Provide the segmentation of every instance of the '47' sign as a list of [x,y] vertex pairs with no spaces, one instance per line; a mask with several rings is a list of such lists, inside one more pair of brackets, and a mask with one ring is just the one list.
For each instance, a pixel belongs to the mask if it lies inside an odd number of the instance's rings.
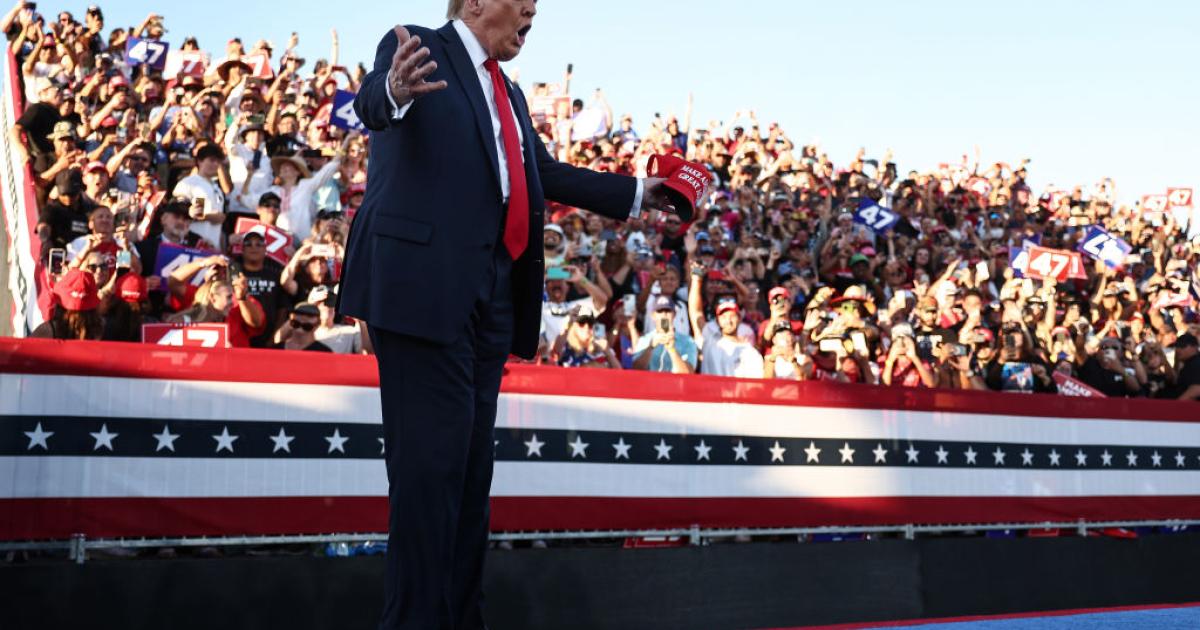
[[228,348],[228,323],[182,324],[171,324],[155,323],[142,325],[142,342],[148,344],[181,347],[218,348]]
[[1091,226],[1079,247],[1080,251],[1102,261],[1110,268],[1116,268],[1124,264],[1125,258],[1132,250],[1131,246],[1121,239],[1096,226]]
[[1070,279],[1087,279],[1080,253],[1034,246],[1029,248],[1029,254],[1027,266],[1024,273],[1026,277],[1036,279],[1048,278],[1060,282]]
[[860,201],[859,206],[854,218],[855,222],[865,225],[876,234],[882,234],[893,227],[899,218],[892,210],[884,207],[869,198],[865,198]]
[[336,93],[330,119],[333,125],[340,128],[351,131],[362,131],[365,129],[354,110],[354,106],[355,93],[339,89]]
[[160,41],[135,38],[129,38],[127,42],[125,57],[127,63],[131,66],[146,65],[157,70],[163,70],[166,64],[169,43]]

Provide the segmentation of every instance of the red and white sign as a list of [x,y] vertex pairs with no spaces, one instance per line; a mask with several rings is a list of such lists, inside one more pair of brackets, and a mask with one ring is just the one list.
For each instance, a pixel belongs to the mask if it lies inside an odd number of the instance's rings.
[[1167,195],[1143,195],[1141,201],[1141,210],[1143,214],[1157,215],[1165,211],[1168,206],[1168,199]]
[[241,60],[251,67],[250,76],[262,79],[273,79],[274,73],[269,56],[264,53],[257,53],[252,55],[243,56]]
[[1169,208],[1177,208],[1184,207],[1189,208],[1193,207],[1193,188],[1168,188],[1166,196]]
[[228,323],[180,324],[155,323],[142,325],[142,343],[166,346],[200,348],[228,348]]
[[1050,278],[1060,282],[1070,279],[1087,279],[1081,255],[1077,252],[1033,246],[1029,250],[1029,258],[1024,273],[1028,278],[1039,279]]
[[202,79],[210,62],[210,55],[202,51],[191,50],[187,51],[176,50],[168,52],[163,77],[174,79],[178,76],[190,76]]
[[1060,372],[1055,371],[1052,376],[1058,387],[1058,391],[1060,395],[1075,397],[1100,398],[1107,398],[1104,394],[1076,378]]
[[[261,234],[265,240],[267,256],[283,265],[287,265],[290,259],[294,238],[290,233],[277,227],[266,224],[252,218],[239,218],[235,225],[235,234],[242,235],[253,233]],[[234,254],[241,254],[241,244],[232,247]]]

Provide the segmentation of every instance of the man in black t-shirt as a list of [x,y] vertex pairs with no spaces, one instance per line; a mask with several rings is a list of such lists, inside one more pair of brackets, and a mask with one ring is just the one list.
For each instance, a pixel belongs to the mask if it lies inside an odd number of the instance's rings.
[[916,309],[917,321],[913,328],[918,357],[924,361],[935,362],[938,347],[942,345],[956,342],[957,334],[952,331],[938,325],[939,307],[937,300],[929,295],[920,299]]
[[1200,342],[1195,335],[1189,333],[1179,336],[1173,346],[1175,353],[1175,365],[1178,375],[1176,385],[1176,399],[1193,401],[1200,400],[1200,346]]
[[62,248],[75,239],[90,233],[88,222],[89,213],[97,206],[83,197],[84,186],[81,172],[75,168],[59,172],[55,179],[56,196],[48,202],[39,214],[38,233],[47,249],[54,248]]
[[242,274],[248,279],[249,294],[259,301],[267,317],[268,325],[264,333],[251,339],[251,347],[264,348],[271,344],[274,330],[286,314],[287,304],[280,282],[283,267],[266,256],[266,244],[263,235],[257,232],[250,232],[243,235],[242,246],[243,252],[239,260]]
[[[38,89],[38,102],[28,106],[10,130],[10,143],[16,147],[19,154],[27,161],[39,162],[45,162],[44,156],[54,157],[54,146],[49,138],[56,124],[62,120],[60,109],[62,102],[62,93],[59,87],[47,79],[42,78],[37,81]],[[26,139],[21,138],[23,132]]]
[[1133,374],[1127,371],[1121,359],[1123,353],[1121,340],[1114,337],[1106,337],[1101,341],[1098,353],[1088,357],[1080,369],[1079,376],[1082,381],[1109,397],[1120,397],[1137,395],[1140,390],[1140,386]]

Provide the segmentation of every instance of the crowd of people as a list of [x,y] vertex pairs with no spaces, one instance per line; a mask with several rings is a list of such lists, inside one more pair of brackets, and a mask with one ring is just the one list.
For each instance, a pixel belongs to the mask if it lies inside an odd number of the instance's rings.
[[[628,114],[617,119],[601,90],[585,100],[571,97],[570,69],[559,84],[535,83],[527,91],[535,127],[552,155],[565,162],[596,170],[641,175],[651,154],[674,154],[704,166],[714,179],[713,193],[690,224],[669,213],[622,223],[553,203],[544,232],[546,279],[539,362],[553,365],[776,379],[823,380],[909,387],[1073,393],[1200,400],[1199,241],[1186,216],[1121,201],[1113,181],[1035,192],[1028,183],[1029,163],[984,162],[979,154],[902,175],[890,153],[871,159],[865,150],[839,166],[817,145],[799,143],[776,123],[761,125],[755,111],[736,112],[729,121],[693,124],[691,95],[682,116],[657,117],[639,129]],[[366,68],[339,66],[336,30],[330,58],[308,63],[296,54],[297,35],[277,55],[271,42],[230,40],[214,59],[190,36],[158,66],[132,53],[140,43],[164,38],[164,18],[151,13],[138,27],[106,30],[103,12],[93,5],[80,20],[66,11],[49,20],[21,1],[2,19],[10,47],[22,69],[27,107],[8,137],[27,154],[39,186],[41,252],[53,279],[54,315],[35,335],[63,338],[139,341],[142,323],[225,323],[231,345],[369,354],[363,323],[344,320],[332,309],[346,236],[365,189],[368,139],[338,123],[332,107],[338,91],[354,92]],[[1083,256],[1070,277],[1031,273],[1016,262],[1029,245],[1074,252],[1093,225],[1130,246],[1119,258]],[[164,268],[159,250],[205,252]],[[863,208],[886,211],[896,220],[885,227],[864,219]]]

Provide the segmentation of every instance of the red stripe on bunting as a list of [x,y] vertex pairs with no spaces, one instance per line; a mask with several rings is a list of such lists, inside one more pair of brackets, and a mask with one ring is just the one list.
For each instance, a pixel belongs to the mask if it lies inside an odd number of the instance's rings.
[[[745,380],[698,375],[681,376],[645,372],[588,370],[509,364],[502,391],[511,393],[670,401],[758,404],[1009,415],[1054,418],[1092,418],[1200,422],[1200,404],[1142,399],[1089,399],[1044,395],[1026,395],[950,390],[933,390],[824,383]],[[239,382],[259,382],[378,387],[377,367],[372,357],[241,349],[185,349],[129,344],[31,339],[0,339],[0,373],[16,373]]]
[[[1200,519],[1200,496],[1130,497],[887,497],[811,499],[737,498],[681,499],[669,498],[493,497],[492,531],[595,530],[688,528],[696,524],[704,528],[833,526],[925,524],[1020,523],[1133,520]],[[256,535],[386,532],[388,505],[384,497],[274,497],[270,498],[123,498],[0,500],[0,540],[61,539],[78,533],[91,537],[134,537]]]

